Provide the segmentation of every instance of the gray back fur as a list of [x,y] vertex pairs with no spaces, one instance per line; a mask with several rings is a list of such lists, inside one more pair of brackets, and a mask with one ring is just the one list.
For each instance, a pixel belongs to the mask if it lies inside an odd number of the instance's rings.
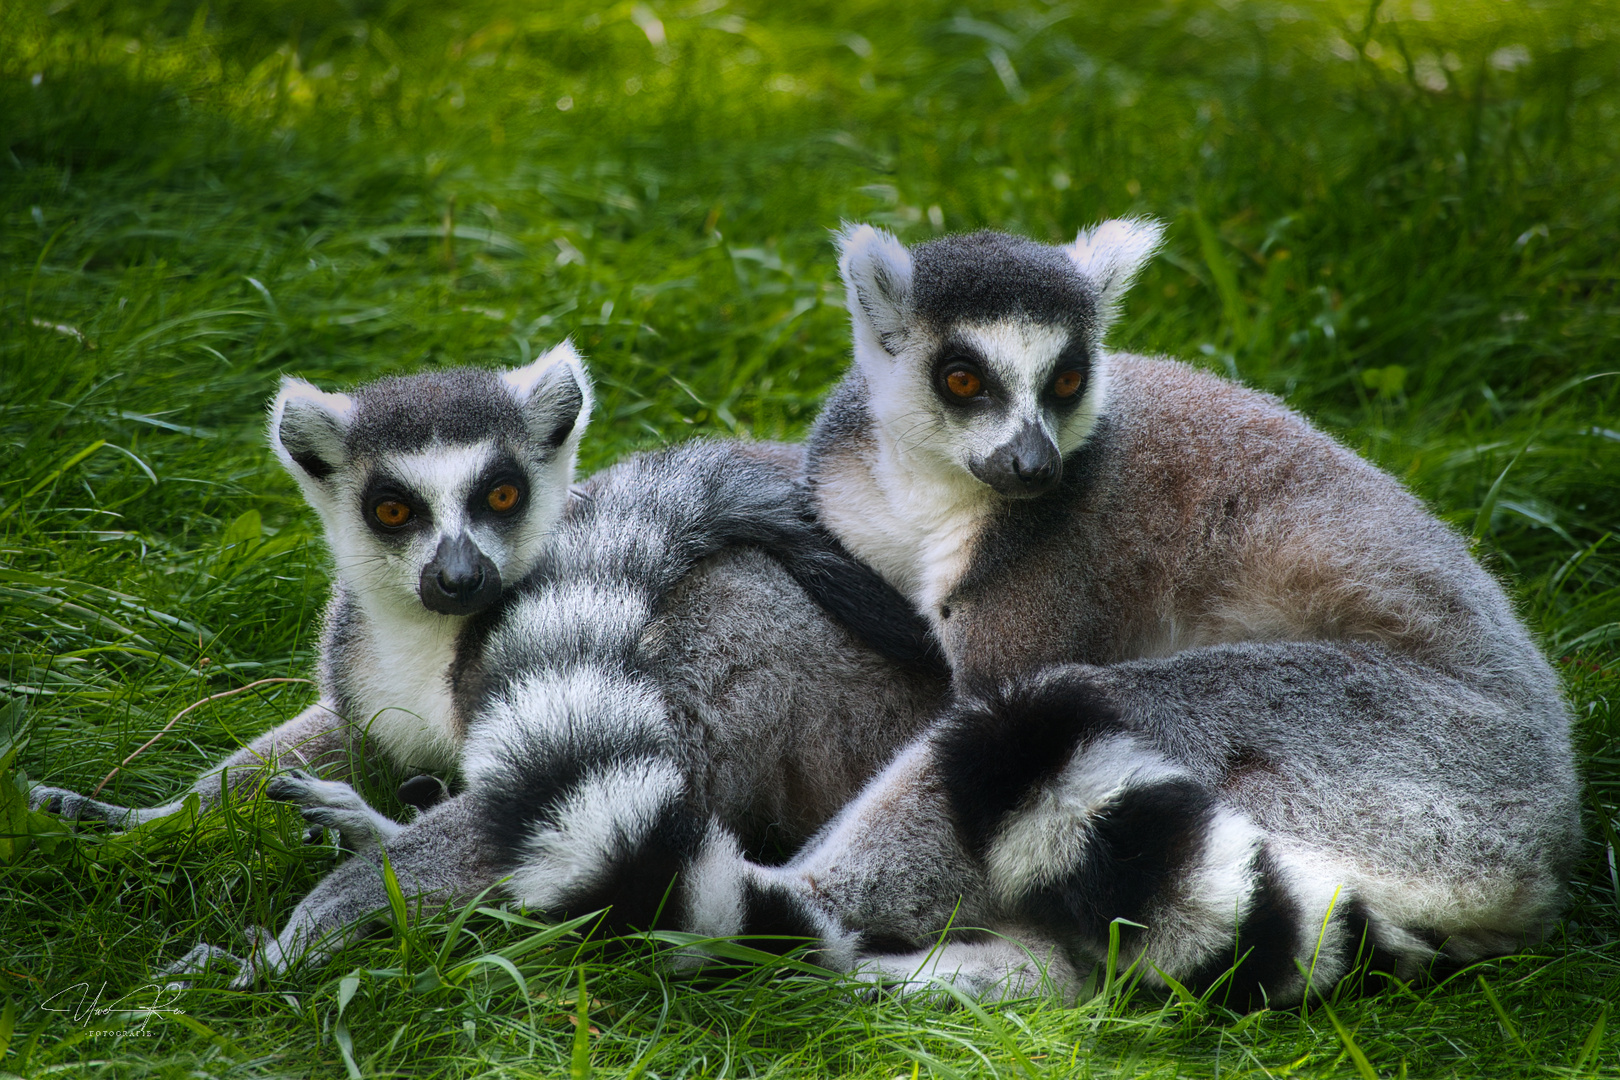
[[[961,915],[1053,936],[1076,965],[1099,957],[1113,916],[1149,925],[1126,944],[1184,982],[1208,980],[1231,965],[1233,937],[1255,943],[1257,959],[1231,985],[1241,1001],[1289,1000],[1329,986],[1374,946],[1403,975],[1496,952],[1540,935],[1557,912],[1580,835],[1569,717],[1557,679],[1499,587],[1459,538],[1398,484],[1273,399],[1171,361],[1112,354],[1101,344],[1109,311],[1159,237],[1156,228],[1108,222],[1065,249],[978,235],[907,250],[872,229],[846,231],[841,265],[850,293],[856,364],[828,403],[811,439],[809,474],[820,516],[852,552],[876,566],[930,618],[953,670],[959,701],[937,730],[848,810],[778,884],[843,927],[923,943],[963,900]],[[988,446],[1014,412],[1061,448],[1061,481],[1045,493],[1006,492],[978,479]],[[953,413],[929,368],[967,334],[993,399]],[[1077,349],[1084,355],[1086,423],[1072,425],[1025,390]],[[928,895],[887,872],[913,850],[950,864],[959,843],[958,895]],[[954,824],[951,842],[915,822],[944,814]],[[1308,987],[1293,960],[1327,956]],[[911,801],[909,821],[881,811]]]

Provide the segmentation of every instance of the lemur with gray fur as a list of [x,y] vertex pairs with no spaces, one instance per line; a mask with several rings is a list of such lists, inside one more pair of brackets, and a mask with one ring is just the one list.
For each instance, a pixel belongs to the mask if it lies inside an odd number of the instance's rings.
[[[1123,961],[1240,1006],[1287,1003],[1330,988],[1362,959],[1402,977],[1511,950],[1540,936],[1559,913],[1580,834],[1569,716],[1558,681],[1497,584],[1458,537],[1397,483],[1272,398],[1169,360],[1110,353],[1103,337],[1127,287],[1161,240],[1158,224],[1116,219],[1055,247],[992,232],[948,237],[909,249],[870,226],[843,233],[840,262],[853,323],[855,363],[821,415],[809,444],[808,472],[820,518],[846,547],[898,587],[932,623],[953,670],[954,704],[787,866],[713,865],[706,880],[709,933],[735,930],[736,896],[769,888],[801,933],[821,935],[827,960],[900,979],[939,974],[983,994],[1029,992],[1046,976],[1071,993],[1081,972],[1107,955],[1111,924],[1123,929]],[[1013,941],[967,935],[930,950],[950,922],[1008,933]]]
[[[296,767],[305,773],[270,779],[270,794],[311,804],[310,820],[337,828],[350,846],[364,846],[399,827],[365,805],[345,784],[363,749],[399,769],[453,774],[466,724],[452,704],[450,679],[457,641],[472,615],[487,608],[537,566],[566,507],[579,440],[590,414],[591,386],[576,351],[567,341],[528,365],[502,373],[466,368],[378,380],[352,393],[328,393],[301,379],[285,378],[271,408],[270,445],[320,518],[334,570],[321,636],[317,703],[207,770],[191,787],[205,810],[227,795],[252,792],[279,770]],[[126,808],[44,785],[33,790],[32,802],[68,817],[130,826],[177,811],[182,800],[151,808]],[[312,772],[326,776],[328,787],[318,787]]]
[[[530,577],[553,583],[572,566],[570,546],[588,545],[596,558],[579,569],[604,573],[648,610],[701,560],[735,543],[760,545],[833,617],[892,655],[916,654],[926,630],[894,625],[904,603],[868,571],[841,554],[812,522],[794,477],[801,470],[723,445],[697,444],[622,466],[594,485],[618,493],[600,509],[570,486],[580,434],[590,416],[590,384],[581,359],[566,342],[528,366],[501,373],[464,368],[382,379],[349,393],[327,393],[302,380],[286,379],[272,407],[269,441],[320,517],[335,571],[321,642],[318,702],[209,770],[192,786],[206,809],[229,791],[242,795],[265,783],[271,796],[302,804],[310,821],[337,830],[350,850],[367,850],[402,827],[371,808],[346,782],[362,747],[396,768],[457,776],[470,719],[479,707],[478,694],[455,688],[475,669],[490,621],[478,619],[512,600]],[[39,787],[32,800],[69,816],[131,825],[176,811],[181,800],[153,808],[127,809],[57,788]],[[401,790],[429,804],[440,794],[438,780],[423,775]],[[560,613],[570,632],[590,634],[594,612]],[[601,569],[615,554],[647,550],[658,556]],[[574,597],[589,593],[584,579],[554,585]]]
[[[270,780],[271,793],[305,804],[305,817],[338,827],[361,856],[335,870],[301,903],[279,936],[258,931],[242,984],[310,952],[335,948],[387,899],[374,845],[382,844],[406,893],[437,902],[463,902],[510,873],[505,892],[556,915],[610,906],[617,926],[649,926],[664,907],[673,876],[707,851],[706,836],[740,837],[752,852],[797,845],[841,807],[942,705],[946,675],[926,631],[897,593],[843,552],[814,521],[800,482],[803,454],[796,448],[698,442],[629,459],[577,487],[565,513],[569,472],[550,468],[551,457],[490,439],[525,413],[579,411],[585,372],[569,352],[570,379],[538,383],[527,373],[445,372],[386,381],[342,398],[304,390],[296,429],[333,434],[324,444],[289,436],[286,419],[273,427],[320,514],[347,593],[409,609],[411,566],[365,575],[374,535],[432,558],[418,578],[425,608],[450,621],[448,655],[381,651],[335,615],[323,665],[333,686],[387,687],[392,676],[420,703],[412,713],[441,720],[438,740],[396,733],[382,747],[440,745],[466,778],[467,790],[403,827],[374,812],[348,785],[295,770]],[[515,583],[505,561],[481,562],[492,541],[457,525],[495,512],[506,535],[519,531],[521,507],[552,508],[543,539]],[[188,973],[222,955],[204,944],[172,969]],[[477,596],[456,614],[428,586]],[[691,921],[679,888],[665,911],[669,924]],[[769,897],[755,902],[755,926],[771,930]],[[409,417],[383,415],[378,397],[410,410]],[[401,447],[402,434],[418,429],[435,434]],[[521,408],[502,384],[528,386]],[[345,697],[333,691],[328,713],[342,716]],[[445,587],[435,563],[460,567]],[[438,678],[408,667],[432,662]],[[353,728],[321,735],[354,739]],[[422,761],[395,749],[392,760]]]

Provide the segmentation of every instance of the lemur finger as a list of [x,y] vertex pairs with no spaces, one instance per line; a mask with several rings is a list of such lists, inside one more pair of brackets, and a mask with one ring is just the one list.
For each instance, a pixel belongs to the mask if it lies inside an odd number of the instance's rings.
[[275,801],[296,802],[310,801],[316,785],[321,782],[313,775],[303,770],[294,769],[273,777],[266,783],[265,790],[267,796]]
[[[199,943],[178,960],[164,967],[159,974],[167,976],[204,975],[215,963],[225,963],[239,971],[249,966],[247,962],[224,949],[204,943]],[[192,987],[192,979],[172,979],[164,984],[164,990],[184,990]]]
[[300,814],[305,820],[336,832],[343,847],[356,852],[375,847],[380,841],[393,837],[404,827],[363,805],[357,807],[310,806],[303,809]]

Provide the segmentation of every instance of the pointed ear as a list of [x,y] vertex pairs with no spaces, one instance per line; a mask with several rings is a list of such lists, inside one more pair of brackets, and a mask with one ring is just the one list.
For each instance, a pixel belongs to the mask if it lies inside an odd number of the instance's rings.
[[591,384],[584,362],[570,340],[565,340],[528,365],[509,370],[501,375],[501,379],[523,407],[526,424],[533,438],[544,447],[555,449],[584,428],[589,419],[593,403]]
[[307,381],[284,376],[279,392],[272,406],[269,437],[273,450],[286,468],[297,477],[301,474],[322,483],[348,461],[343,444],[353,414],[354,402],[348,394],[323,392]]
[[1164,225],[1154,219],[1111,219],[1080,232],[1075,243],[1064,249],[1079,270],[1093,282],[1098,291],[1099,341],[1117,313],[1119,304],[1140,271],[1159,248],[1164,234]]
[[845,225],[838,235],[840,273],[846,286],[847,302],[858,339],[864,329],[885,352],[893,354],[902,346],[905,334],[904,308],[911,286],[913,265],[909,251],[891,234],[868,225]]

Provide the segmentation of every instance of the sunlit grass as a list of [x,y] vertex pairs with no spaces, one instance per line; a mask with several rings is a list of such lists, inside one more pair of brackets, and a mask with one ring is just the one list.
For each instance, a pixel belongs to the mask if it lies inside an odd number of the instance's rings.
[[[262,448],[262,409],[281,370],[335,383],[444,363],[515,363],[571,334],[589,357],[600,391],[585,464],[693,433],[798,438],[848,355],[829,231],[849,219],[881,222],[910,240],[987,225],[1057,241],[1104,215],[1153,214],[1170,223],[1169,244],[1130,299],[1115,344],[1181,356],[1281,395],[1411,485],[1507,578],[1568,683],[1587,777],[1592,842],[1568,919],[1543,945],[1447,981],[1249,1018],[1120,986],[1071,1010],[1040,1001],[982,1011],[866,998],[844,984],[765,964],[698,982],[654,960],[658,944],[534,928],[488,914],[431,916],[251,995],[199,990],[137,1037],[100,1034],[129,1022],[50,1011],[50,996],[83,981],[112,1003],[201,939],[241,949],[245,926],[276,924],[333,863],[284,808],[261,805],[117,835],[55,833],[0,850],[0,1071],[147,1074],[913,1075],[1357,1075],[1617,1075],[1620,891],[1610,860],[1620,798],[1620,539],[1620,359],[1614,347],[1620,304],[1620,7],[1600,3],[984,5],[509,4],[70,2],[0,8],[0,635],[1,815],[16,832],[24,777],[91,788],[189,703],[263,677],[308,675],[324,580],[313,520]],[[197,709],[108,784],[118,801],[156,803],[240,740],[296,713],[309,688],[277,683]]]

